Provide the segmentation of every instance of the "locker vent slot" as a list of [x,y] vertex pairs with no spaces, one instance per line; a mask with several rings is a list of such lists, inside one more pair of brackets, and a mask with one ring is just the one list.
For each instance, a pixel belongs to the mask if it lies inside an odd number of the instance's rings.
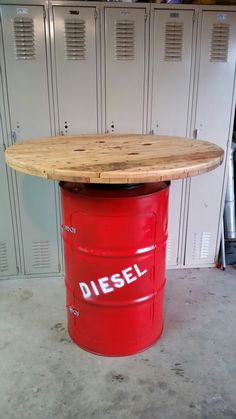
[[209,232],[202,232],[200,233],[195,233],[194,237],[193,254],[193,259],[195,260],[204,259],[208,258],[209,254],[210,245],[211,237],[211,233]]
[[227,62],[228,58],[229,38],[230,30],[230,28],[229,24],[223,23],[215,23],[217,24],[213,24],[212,28],[211,47],[210,56],[210,60],[213,62]]
[[119,60],[134,60],[135,58],[135,23],[134,21],[124,20],[119,20],[115,22],[115,37],[116,41],[115,46],[115,51],[116,59]]
[[47,241],[34,241],[32,247],[33,264],[33,268],[38,269],[45,268],[49,268],[50,266],[50,255],[49,242]]
[[86,24],[84,20],[76,19],[65,19],[65,47],[66,59],[71,60],[86,60]]
[[35,38],[34,27],[34,23],[32,18],[13,18],[13,30],[15,46],[15,55],[17,60],[32,60],[36,58]]
[[165,61],[180,61],[182,60],[183,38],[183,23],[171,22],[167,23],[166,22],[165,31]]
[[171,254],[172,242],[172,238],[170,234],[167,241],[166,254],[166,260],[167,264],[169,262],[171,262]]
[[0,244],[0,271],[6,271],[8,270],[8,266],[7,249],[6,242],[1,241]]

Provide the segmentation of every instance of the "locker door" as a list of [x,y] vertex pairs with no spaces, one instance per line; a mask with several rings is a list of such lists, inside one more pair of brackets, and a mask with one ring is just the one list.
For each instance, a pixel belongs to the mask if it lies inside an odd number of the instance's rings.
[[[221,12],[207,11],[203,13],[200,44],[200,64],[198,86],[196,114],[193,126],[197,131],[199,139],[207,139],[217,144],[226,150],[228,140],[230,135],[229,131],[231,118],[231,112],[235,70],[236,42],[236,12]],[[186,266],[200,266],[204,264],[210,264],[215,263],[217,234],[219,225],[223,183],[224,170],[225,165],[210,173],[191,179],[186,250]]]
[[0,144],[0,194],[1,198],[0,211],[0,276],[13,275],[17,274],[16,258],[13,227],[11,209],[8,187],[8,182],[3,149]]
[[105,85],[106,97],[106,131],[117,133],[121,132],[126,133],[143,133],[145,129],[144,124],[144,91],[145,61],[145,9],[123,8],[105,8],[105,45],[106,79]]
[[[9,5],[1,7],[6,68],[12,139],[16,141],[43,136],[51,136],[49,109],[47,76],[45,42],[44,9],[40,6],[27,6],[21,7]],[[25,274],[46,273],[58,272],[58,255],[55,189],[54,183],[29,176],[17,174],[17,180],[21,227],[23,240],[23,246],[25,269]]]
[[17,266],[15,246],[13,226],[12,217],[11,205],[10,200],[10,192],[9,194],[10,186],[8,180],[8,175],[4,157],[4,151],[3,122],[3,108],[4,106],[2,102],[3,95],[2,86],[2,80],[0,76],[0,277],[5,277],[9,275],[17,275]]
[[[151,116],[151,128],[153,133],[161,135],[186,136],[188,125],[191,66],[192,49],[193,23],[194,12],[191,10],[186,11],[180,10],[155,10],[154,21],[153,63],[153,82]],[[177,266],[178,262],[178,253],[180,229],[181,210],[183,181],[172,181],[170,190],[169,213],[169,233],[167,245],[167,266]]]
[[[0,143],[0,195],[1,199],[0,208],[0,277],[4,277],[8,275],[17,275],[17,269],[15,247],[14,238],[12,218],[11,209],[8,186],[8,182],[5,162],[4,155],[3,147]],[[0,132],[0,137],[2,134]]]
[[61,134],[66,135],[82,133],[96,133],[98,128],[97,113],[97,92],[96,69],[95,17],[95,7],[53,7],[55,34],[55,50],[57,81],[58,104],[59,116],[59,125]]

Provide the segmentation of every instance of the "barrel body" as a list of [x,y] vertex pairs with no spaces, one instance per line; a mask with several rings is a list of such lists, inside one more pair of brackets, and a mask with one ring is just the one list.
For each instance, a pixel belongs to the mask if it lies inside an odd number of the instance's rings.
[[68,332],[75,343],[93,353],[110,356],[120,356],[133,354],[143,350],[152,345],[161,336],[163,325],[163,310],[165,275],[165,257],[166,251],[169,185],[165,182],[140,185],[132,188],[106,187],[101,188],[94,185],[77,184],[61,182],[62,208],[62,219],[65,265],[65,278],[67,298]]

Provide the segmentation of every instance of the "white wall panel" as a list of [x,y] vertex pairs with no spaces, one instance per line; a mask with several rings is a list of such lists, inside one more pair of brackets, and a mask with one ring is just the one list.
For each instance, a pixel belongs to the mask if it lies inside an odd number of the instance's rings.
[[[184,137],[187,135],[188,125],[189,107],[191,76],[191,70],[193,46],[193,25],[194,11],[190,10],[186,11],[177,9],[167,10],[156,9],[154,13],[153,56],[152,102],[151,111],[151,129],[154,134],[180,136]],[[170,190],[169,213],[169,232],[167,246],[167,266],[177,266],[179,248],[183,182],[181,181],[172,181]]]
[[95,34],[96,34],[96,27],[97,13],[95,7],[73,7],[55,6],[53,9],[54,23],[55,57],[56,67],[59,122],[60,134],[67,135],[82,133],[96,133],[98,129],[97,90],[97,73],[96,62],[97,54]]
[[[7,5],[1,7],[6,68],[11,129],[13,141],[20,141],[26,139],[51,135],[49,100],[45,43],[44,9],[40,6],[19,6]],[[17,181],[21,229],[22,233],[25,273],[28,274],[57,272],[59,263],[58,254],[57,229],[55,194],[55,186],[53,182],[24,175],[17,174]]]
[[106,131],[117,133],[121,132],[126,133],[143,133],[145,130],[144,123],[145,67],[145,54],[146,46],[145,42],[146,28],[146,13],[145,9],[126,8],[120,7],[118,8],[105,8],[105,69],[106,121]]
[[[202,24],[200,36],[200,63],[196,103],[196,112],[193,127],[199,139],[206,139],[219,145],[226,151],[230,134],[229,130],[231,119],[231,113],[233,94],[235,70],[236,44],[236,12],[227,12],[204,11],[202,17]],[[191,179],[186,246],[186,266],[200,266],[206,264],[211,264],[215,262],[218,227],[219,228],[225,164],[213,172]]]

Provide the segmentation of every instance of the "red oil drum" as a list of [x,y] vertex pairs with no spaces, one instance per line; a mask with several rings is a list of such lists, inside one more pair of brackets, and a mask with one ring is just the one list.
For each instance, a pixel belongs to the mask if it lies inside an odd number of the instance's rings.
[[65,264],[65,277],[67,297],[68,328],[70,336],[76,344],[88,351],[98,354],[110,356],[121,356],[134,354],[149,347],[160,337],[163,327],[163,309],[165,278],[165,264],[169,186],[167,182],[133,185],[133,187],[80,184],[61,182],[63,233]]

